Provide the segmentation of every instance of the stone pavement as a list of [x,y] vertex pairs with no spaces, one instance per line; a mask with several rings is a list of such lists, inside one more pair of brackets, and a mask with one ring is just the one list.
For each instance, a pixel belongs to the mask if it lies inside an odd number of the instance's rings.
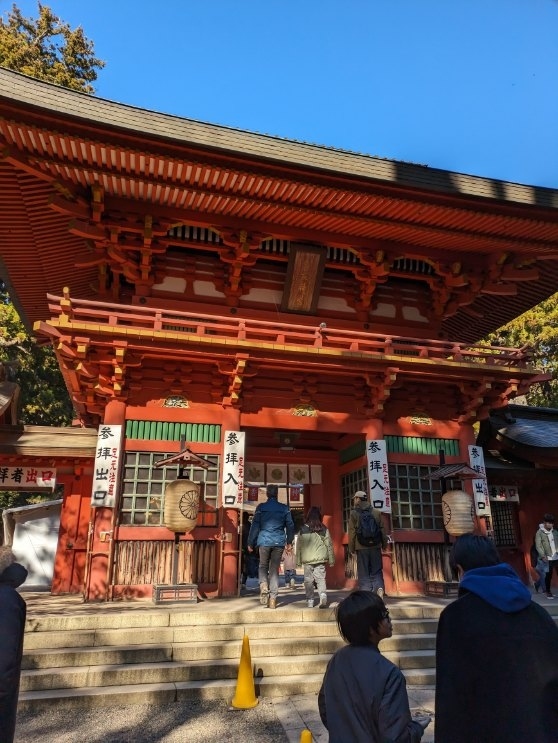
[[[261,698],[256,708],[245,710],[234,710],[224,701],[192,701],[182,704],[118,706],[87,709],[50,709],[37,712],[29,711],[18,716],[15,743],[129,743],[299,743],[303,729],[311,730],[313,743],[327,743],[328,735],[319,718],[316,693],[289,697]],[[411,708],[434,710],[434,688],[413,688],[409,689]],[[423,743],[434,743],[432,722],[422,739]]]
[[[287,736],[288,743],[299,743],[301,731],[307,729],[311,731],[313,743],[328,743],[328,734],[320,720],[317,702],[317,695],[310,694],[283,698],[276,698],[272,699],[277,717]],[[433,715],[434,709],[434,698],[435,692],[434,687],[410,687],[408,693],[411,710],[426,710]],[[422,743],[434,743],[434,717],[422,739]]]

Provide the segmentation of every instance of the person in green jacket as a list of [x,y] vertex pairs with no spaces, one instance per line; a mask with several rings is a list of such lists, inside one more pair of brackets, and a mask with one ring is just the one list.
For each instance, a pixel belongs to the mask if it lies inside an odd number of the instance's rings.
[[316,584],[319,595],[319,608],[327,608],[326,577],[326,563],[333,567],[335,561],[332,542],[328,529],[323,525],[320,510],[316,507],[310,507],[305,522],[298,535],[296,555],[298,567],[304,566],[304,584],[307,604],[310,609],[314,606],[314,581]]
[[554,569],[558,574],[558,531],[555,527],[555,518],[553,514],[546,513],[544,516],[535,537],[535,544],[537,552],[542,563],[547,569],[545,572],[545,586],[547,598],[553,599],[554,597],[551,591],[551,584],[552,576]]

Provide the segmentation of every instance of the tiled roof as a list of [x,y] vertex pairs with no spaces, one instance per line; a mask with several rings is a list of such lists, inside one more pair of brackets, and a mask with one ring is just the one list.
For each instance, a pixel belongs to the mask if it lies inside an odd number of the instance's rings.
[[239,154],[298,167],[411,187],[513,203],[535,205],[542,207],[558,207],[558,191],[436,169],[427,166],[386,159],[242,130],[151,111],[99,98],[40,81],[0,67],[0,98],[8,99],[50,112],[55,112],[74,120],[109,127],[133,134],[201,147],[225,153]]
[[514,423],[498,429],[499,435],[515,443],[527,446],[547,449],[558,448],[558,414],[555,421],[528,420],[519,420]]

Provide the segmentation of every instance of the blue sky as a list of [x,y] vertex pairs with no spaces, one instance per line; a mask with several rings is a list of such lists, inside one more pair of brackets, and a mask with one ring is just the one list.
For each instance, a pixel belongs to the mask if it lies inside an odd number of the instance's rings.
[[[96,83],[98,96],[145,108],[201,120],[451,170],[541,186],[558,187],[558,0],[276,0],[43,0],[71,26],[81,25],[106,64]],[[37,15],[36,0],[20,0],[17,4],[26,16]],[[13,3],[0,0],[0,11],[3,15]]]

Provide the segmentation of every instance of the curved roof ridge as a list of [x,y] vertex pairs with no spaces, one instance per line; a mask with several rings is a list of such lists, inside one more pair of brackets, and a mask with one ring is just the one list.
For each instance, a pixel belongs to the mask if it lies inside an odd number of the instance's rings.
[[432,191],[499,201],[536,205],[546,208],[558,208],[558,190],[508,182],[483,176],[459,173],[421,165],[268,134],[263,134],[219,124],[209,123],[113,101],[39,80],[4,68],[0,68],[0,101],[4,99],[79,121],[86,121],[117,130],[159,138],[179,144],[189,144],[230,154],[243,155],[294,166]]

